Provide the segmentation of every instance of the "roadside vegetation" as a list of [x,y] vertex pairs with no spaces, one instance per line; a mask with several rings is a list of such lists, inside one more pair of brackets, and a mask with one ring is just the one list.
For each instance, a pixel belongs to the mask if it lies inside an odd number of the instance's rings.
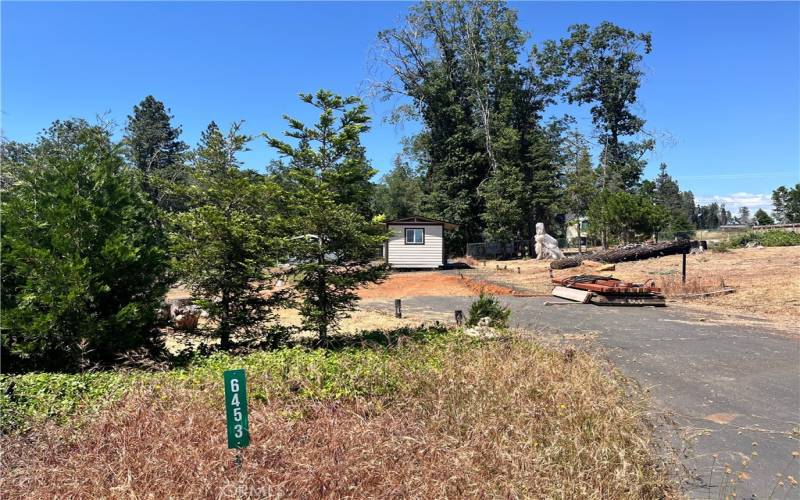
[[[676,488],[655,456],[643,400],[608,365],[580,351],[546,348],[532,340],[506,337],[490,342],[476,341],[438,327],[367,333],[359,337],[333,338],[328,348],[295,347],[240,356],[224,353],[191,360],[186,366],[165,370],[63,375],[33,374],[3,379],[4,394],[13,379],[13,397],[4,396],[4,414],[35,423],[35,432],[13,432],[0,438],[4,452],[0,487],[8,497],[97,496],[107,495],[168,497],[327,496],[413,496],[417,497],[524,496],[603,498],[662,498],[676,495]],[[247,369],[252,445],[243,451],[243,467],[237,472],[232,451],[225,449],[221,372],[232,367]],[[42,422],[56,407],[62,418]]]
[[800,233],[797,233],[776,229],[764,231],[749,231],[737,234],[717,244],[713,249],[717,251],[724,251],[733,248],[743,248],[749,244],[758,246],[769,247],[795,246],[800,245]]

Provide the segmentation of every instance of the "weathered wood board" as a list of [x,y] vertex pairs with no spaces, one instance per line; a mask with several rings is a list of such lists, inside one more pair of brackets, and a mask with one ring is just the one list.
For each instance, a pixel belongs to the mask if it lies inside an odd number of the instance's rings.
[[582,303],[588,303],[592,297],[592,292],[588,291],[569,288],[561,286],[558,286],[553,289],[552,294],[553,296]]

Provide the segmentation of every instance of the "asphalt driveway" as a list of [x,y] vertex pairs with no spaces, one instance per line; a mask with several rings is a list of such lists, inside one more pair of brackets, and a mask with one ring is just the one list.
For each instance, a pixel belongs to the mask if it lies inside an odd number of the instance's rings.
[[[741,470],[742,456],[751,457],[744,480],[736,486],[737,498],[768,498],[780,479],[775,474],[791,475],[800,481],[800,459],[791,455],[800,449],[800,341],[796,335],[776,330],[750,319],[730,322],[712,314],[699,315],[676,307],[656,308],[603,307],[591,305],[544,306],[545,298],[502,297],[501,301],[512,307],[512,325],[534,331],[543,331],[553,335],[591,333],[609,358],[626,374],[648,389],[655,407],[677,423],[680,434],[691,439],[682,461],[696,478],[686,486],[690,498],[717,498],[720,479],[729,480],[732,476],[724,476],[724,464],[730,464],[734,472]],[[467,310],[472,299],[468,297],[420,297],[403,299],[403,310],[416,315],[451,318],[455,309]],[[800,498],[800,489],[784,490],[778,485],[775,498]],[[393,301],[370,301],[369,307],[394,311]]]

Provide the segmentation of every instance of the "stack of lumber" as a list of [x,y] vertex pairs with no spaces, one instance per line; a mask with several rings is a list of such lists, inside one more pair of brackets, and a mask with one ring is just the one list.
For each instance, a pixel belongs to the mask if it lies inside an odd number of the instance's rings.
[[592,275],[578,275],[566,278],[552,279],[553,283],[560,286],[555,287],[552,293],[554,296],[577,302],[603,305],[643,306],[647,305],[654,306],[665,306],[665,298],[661,294],[661,290],[652,283],[637,284],[624,282],[614,278]]
[[679,240],[659,243],[650,245],[631,245],[588,254],[578,255],[552,261],[550,265],[551,269],[562,269],[580,266],[584,260],[589,260],[601,263],[609,264],[627,261],[640,260],[669,255],[688,253],[691,247],[691,241],[687,240]]

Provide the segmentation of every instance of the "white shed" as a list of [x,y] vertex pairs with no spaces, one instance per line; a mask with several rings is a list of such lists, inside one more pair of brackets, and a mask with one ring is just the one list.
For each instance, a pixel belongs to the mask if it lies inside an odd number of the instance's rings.
[[394,268],[419,269],[430,269],[444,266],[447,260],[444,239],[444,230],[455,230],[459,227],[455,224],[419,216],[414,216],[392,220],[386,223],[387,227],[392,233],[384,249],[384,256],[387,263]]

